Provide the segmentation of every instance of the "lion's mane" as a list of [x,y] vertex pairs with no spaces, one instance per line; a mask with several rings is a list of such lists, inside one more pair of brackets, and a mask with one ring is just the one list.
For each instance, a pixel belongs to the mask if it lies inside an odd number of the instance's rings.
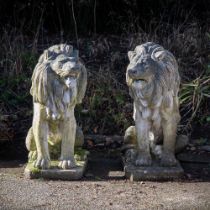
[[[162,97],[162,104],[166,107],[171,107],[174,101],[177,97],[180,83],[180,79],[178,71],[178,66],[176,61],[174,57],[170,52],[166,50],[161,46],[157,44],[151,43],[153,42],[149,42],[144,44],[137,46],[134,51],[129,51],[128,55],[131,63],[137,64],[141,58],[147,55],[154,61],[156,62],[156,64],[152,71],[153,77],[152,81],[148,82],[145,87],[141,90],[137,90],[132,87],[133,79],[129,77],[128,71],[129,65],[126,74],[126,81],[129,87],[131,97],[137,100],[140,98],[147,100],[149,100],[149,106],[156,106],[159,102]],[[139,95],[138,92],[142,92]],[[177,103],[179,102],[175,100]]]
[[[64,104],[62,100],[63,91],[64,85],[61,83],[60,78],[64,72],[63,72],[58,69],[52,69],[51,64],[59,55],[63,55],[67,57],[73,57],[77,56],[78,51],[75,50],[74,51],[72,45],[61,44],[59,45],[55,45],[51,47],[44,51],[42,55],[41,55],[35,68],[32,77],[32,86],[30,92],[33,97],[33,103],[39,103],[59,113],[64,109]],[[81,70],[79,78],[77,80],[77,89],[76,104],[81,103],[85,93],[87,82],[87,75],[86,70],[84,65],[79,61],[81,65]]]

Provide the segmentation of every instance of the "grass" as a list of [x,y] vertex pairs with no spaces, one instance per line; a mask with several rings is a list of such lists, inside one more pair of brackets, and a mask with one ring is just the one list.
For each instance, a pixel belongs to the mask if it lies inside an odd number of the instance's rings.
[[[190,125],[194,119],[195,118],[197,117],[197,121],[200,116],[200,121],[204,123],[207,122],[210,116],[209,109],[207,102],[209,100],[210,96],[210,76],[205,75],[199,77],[188,83],[186,83],[182,84],[181,93],[180,91],[180,96],[181,112],[183,113],[182,118],[187,119],[186,127]],[[200,110],[202,106],[203,110]]]

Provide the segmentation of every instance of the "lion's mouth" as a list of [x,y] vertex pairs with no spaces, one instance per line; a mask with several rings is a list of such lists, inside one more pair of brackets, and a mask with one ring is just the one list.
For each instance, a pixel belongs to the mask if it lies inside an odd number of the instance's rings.
[[133,79],[133,82],[138,83],[147,82],[147,80],[142,78],[137,78],[139,79]]
[[78,73],[73,73],[69,75],[72,79],[77,79],[79,75]]
[[74,73],[70,72],[72,73],[67,72],[66,74],[62,75],[64,79],[69,78],[73,79],[77,79],[79,77],[79,73]]
[[148,83],[147,80],[143,79],[141,79],[137,78],[139,79],[134,79],[132,82],[132,86],[135,88],[140,88],[140,89],[144,88],[147,84]]

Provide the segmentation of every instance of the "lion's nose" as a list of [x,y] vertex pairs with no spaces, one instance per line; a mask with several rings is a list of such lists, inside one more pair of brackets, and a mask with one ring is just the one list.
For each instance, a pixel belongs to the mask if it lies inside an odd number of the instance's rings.
[[135,69],[128,69],[128,74],[131,75],[136,75],[137,74],[137,70]]
[[72,70],[76,70],[75,71],[79,70],[79,67],[81,67],[77,64],[76,64],[72,66]]
[[67,62],[65,65],[64,63],[63,70],[70,70],[77,71],[79,69],[79,65],[75,62]]

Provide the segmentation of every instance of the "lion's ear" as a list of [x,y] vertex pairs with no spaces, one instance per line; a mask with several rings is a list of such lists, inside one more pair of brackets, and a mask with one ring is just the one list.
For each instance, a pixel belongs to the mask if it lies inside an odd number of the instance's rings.
[[60,51],[62,51],[68,54],[69,55],[71,55],[73,50],[73,46],[65,44],[61,44],[60,47]]
[[49,50],[44,50],[43,54],[41,55],[38,62],[41,63],[45,62],[46,61],[51,60],[55,55],[55,53]]
[[48,56],[47,53],[48,55],[48,50],[44,50],[43,54],[39,57],[38,63],[42,63],[47,60]]
[[54,53],[48,50],[46,50],[45,56],[45,60],[49,60],[50,58],[50,56],[51,58],[53,54]]
[[78,87],[77,102],[78,104],[82,103],[82,99],[83,99],[85,94],[87,83],[87,73],[86,69],[84,65],[82,65],[81,70],[80,77],[79,75],[78,82]]
[[128,57],[130,62],[135,55],[135,52],[133,51],[128,51]]

